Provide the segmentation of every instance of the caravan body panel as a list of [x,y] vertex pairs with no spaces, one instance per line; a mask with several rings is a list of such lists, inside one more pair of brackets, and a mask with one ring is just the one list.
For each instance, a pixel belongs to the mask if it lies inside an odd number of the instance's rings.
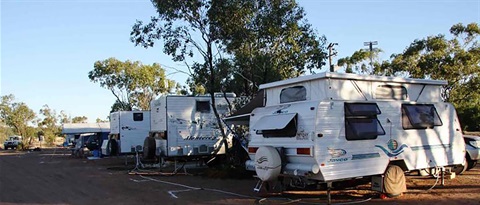
[[[266,98],[265,107],[259,107],[252,111],[250,118],[250,130],[249,155],[251,160],[246,163],[248,170],[265,169],[256,160],[256,149],[264,146],[276,148],[282,157],[282,175],[301,177],[322,181],[332,181],[383,174],[390,163],[404,163],[407,171],[443,166],[462,165],[465,153],[465,147],[455,109],[451,104],[442,102],[441,93],[441,86],[447,83],[443,81],[356,75],[352,74],[323,73],[318,75],[307,76],[261,85],[259,89],[265,89]],[[268,127],[261,121],[267,119],[288,120]],[[287,117],[286,113],[295,113],[295,118]]]
[[[219,129],[218,123],[211,106],[210,96],[163,96],[152,102],[152,117],[151,121],[152,125],[152,133],[157,140],[162,154],[167,157],[202,156],[214,154],[222,154],[226,152],[221,143],[222,136]],[[216,97],[217,110],[221,117],[225,116],[229,113],[228,104],[224,97]],[[225,129],[228,136],[228,141],[231,145],[231,134]],[[233,97],[228,99],[233,102]]]
[[147,137],[150,130],[150,111],[119,111],[111,113],[111,134],[118,134],[118,138],[120,147],[120,153],[135,153],[135,147],[139,146],[143,147],[145,137]]

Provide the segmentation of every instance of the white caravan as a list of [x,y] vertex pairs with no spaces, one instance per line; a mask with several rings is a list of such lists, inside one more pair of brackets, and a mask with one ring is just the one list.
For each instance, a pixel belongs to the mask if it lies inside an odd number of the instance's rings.
[[[206,156],[214,154],[225,154],[225,146],[221,143],[222,135],[219,129],[218,122],[213,111],[211,103],[211,99],[210,95],[192,96],[166,95],[168,96],[162,96],[155,100],[151,101],[151,130],[150,137],[145,139],[144,150],[144,157],[150,158],[154,155],[165,157],[193,157]],[[234,100],[236,94],[230,93],[226,93],[227,99],[221,94],[215,94],[215,106],[221,118],[229,114],[229,103]],[[225,132],[228,137],[227,141],[230,147],[231,145],[232,134],[225,129]]]
[[[261,85],[258,89],[263,90],[263,105],[254,109],[249,116],[249,127],[250,137],[248,147],[250,159],[246,163],[247,170],[255,171],[261,181],[272,181],[283,175],[291,179],[297,184],[304,185],[310,183],[338,181],[370,176],[386,176],[381,180],[371,186],[380,186],[386,194],[396,195],[406,191],[404,173],[408,171],[464,165],[465,149],[461,128],[454,108],[451,104],[443,102],[441,96],[442,86],[447,85],[446,81],[418,79],[413,79],[333,73],[321,73]],[[236,121],[234,116],[226,120]],[[238,116],[245,119],[245,115]]]
[[110,134],[109,139],[107,143],[103,143],[102,148],[102,154],[107,155],[128,154],[135,153],[137,146],[143,146],[143,143],[146,136],[148,136],[150,128],[150,111],[118,111],[110,113]]

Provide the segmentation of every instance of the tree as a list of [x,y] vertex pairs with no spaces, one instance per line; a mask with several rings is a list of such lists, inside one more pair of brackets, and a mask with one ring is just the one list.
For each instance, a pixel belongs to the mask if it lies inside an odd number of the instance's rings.
[[85,116],[77,116],[72,118],[72,123],[86,123],[88,122],[88,118]]
[[286,1],[276,0],[272,1],[260,0],[233,0],[231,1],[213,1],[209,13],[213,30],[213,34],[218,36],[223,43],[226,51],[234,56],[232,66],[224,63],[225,67],[232,67],[230,72],[232,77],[227,79],[226,85],[232,90],[240,94],[250,96],[256,93],[259,84],[295,77],[304,74],[306,70],[314,71],[315,68],[321,68],[325,63],[326,55],[325,49],[326,39],[323,35],[319,38],[306,19],[304,10],[293,0]]
[[96,124],[97,123],[109,122],[108,118],[107,120],[103,120],[99,118],[97,118],[96,120]]
[[131,110],[135,109],[148,110],[150,101],[158,94],[169,92],[171,88],[175,88],[175,82],[166,78],[165,70],[161,68],[159,64],[145,65],[138,61],[133,62],[128,60],[123,62],[114,58],[110,58],[102,61],[98,61],[94,63],[94,70],[90,71],[88,75],[89,79],[94,82],[100,84],[100,86],[110,90],[116,98],[116,100],[111,110]]
[[43,117],[38,124],[39,130],[40,128],[40,133],[37,135],[43,135],[47,143],[52,144],[53,144],[57,136],[60,136],[61,132],[61,129],[58,123],[57,115],[55,110],[51,109],[48,105],[44,105],[40,110],[39,112]]
[[62,110],[58,116],[60,123],[60,124],[71,123],[72,120],[71,116],[70,116],[65,113],[66,112]]
[[[158,12],[158,17],[152,17],[150,22],[144,25],[142,21],[137,21],[131,31],[131,40],[136,44],[147,48],[154,46],[156,40],[163,40],[164,53],[170,55],[174,61],[184,62],[189,69],[191,88],[196,90],[202,87],[211,95],[211,105],[215,105],[214,91],[234,90],[241,91],[243,87],[237,86],[232,79],[242,76],[241,81],[253,82],[252,80],[262,79],[266,81],[276,80],[276,74],[280,74],[282,78],[297,76],[307,67],[311,67],[322,64],[322,56],[321,43],[311,40],[315,39],[309,26],[298,26],[298,22],[303,19],[303,12],[294,1],[284,4],[278,0],[271,4],[266,1],[262,3],[261,8],[265,8],[263,13],[266,17],[258,18],[256,14],[249,14],[249,12],[257,12],[255,7],[242,7],[240,0],[231,5],[222,1],[207,1],[201,0],[179,1],[172,0],[160,1],[151,1]],[[266,22],[250,25],[236,19],[237,15],[244,15],[248,18]],[[226,146],[226,137],[220,117],[215,106],[212,106],[225,144]],[[250,78],[250,73],[260,68],[265,68],[261,72],[260,78]],[[243,29],[249,29],[255,36],[242,36]],[[270,34],[260,32],[269,29],[273,30]],[[263,67],[248,67],[257,65],[259,61]],[[243,43],[249,43],[250,47],[243,47]],[[189,66],[187,59],[194,61]],[[200,55],[200,58],[191,58],[195,55]],[[234,70],[234,66],[238,66],[238,71]],[[264,28],[257,26],[263,24]],[[249,1],[250,5],[255,1]],[[228,12],[223,11],[228,8]],[[256,77],[256,72],[252,75]]]
[[[365,49],[361,49],[353,53],[352,56],[348,56],[343,58],[338,59],[337,65],[345,68],[345,72],[348,73],[371,74],[380,74],[382,70],[378,69],[381,65],[377,61],[373,62],[373,59],[377,59],[379,54],[383,51],[379,48],[375,48],[371,50]],[[372,60],[372,62],[369,61]]]
[[403,53],[392,55],[391,62],[387,62],[382,66],[391,69],[393,74],[416,78],[438,79],[447,80],[449,84],[444,87],[442,92],[442,96],[444,100],[452,103],[456,106],[463,128],[479,130],[480,114],[478,114],[480,109],[480,68],[480,45],[478,41],[480,34],[480,29],[477,23],[471,23],[466,26],[460,23],[451,27],[450,32],[453,38],[448,40],[443,34],[431,36],[421,39],[417,39],[406,48]]
[[[226,136],[221,120],[215,105],[214,89],[214,85],[218,83],[219,73],[215,65],[222,58],[217,58],[216,52],[220,51],[215,49],[219,47],[219,39],[210,31],[210,21],[207,14],[210,7],[210,3],[205,1],[184,1],[168,0],[164,1],[151,1],[158,12],[158,17],[152,17],[151,22],[145,25],[140,20],[133,26],[131,34],[131,40],[137,45],[148,47],[154,46],[154,40],[163,39],[164,43],[164,53],[171,55],[173,60],[184,62],[187,57],[193,57],[194,51],[200,54],[203,59],[201,62],[194,62],[191,68],[190,74],[200,74],[206,78],[199,83],[207,89],[211,95],[211,101],[214,113],[217,119],[217,124],[222,135],[225,146],[227,147]],[[200,38],[200,40],[193,39],[196,31]]]
[[0,112],[0,116],[3,122],[8,126],[12,128],[14,133],[23,137],[24,146],[28,146],[31,143],[36,132],[35,128],[32,127],[28,124],[33,124],[36,117],[35,112],[28,107],[25,103],[21,102],[15,102],[15,97],[11,94],[9,95],[5,95],[1,97]]

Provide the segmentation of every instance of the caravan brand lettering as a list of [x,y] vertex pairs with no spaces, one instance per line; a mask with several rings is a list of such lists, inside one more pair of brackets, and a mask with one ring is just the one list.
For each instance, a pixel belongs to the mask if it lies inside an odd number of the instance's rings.
[[328,161],[331,162],[343,162],[348,161],[348,158],[332,158]]
[[209,136],[201,135],[199,136],[188,136],[185,138],[183,139],[186,140],[215,140],[218,138],[215,136]]

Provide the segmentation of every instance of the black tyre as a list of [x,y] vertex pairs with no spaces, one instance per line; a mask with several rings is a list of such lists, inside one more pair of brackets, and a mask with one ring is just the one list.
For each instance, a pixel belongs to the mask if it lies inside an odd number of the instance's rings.
[[467,165],[466,163],[467,169],[466,168],[467,172],[469,170],[476,166],[477,162],[476,160],[472,160],[470,156],[467,154],[466,157]]
[[118,146],[118,142],[114,139],[110,139],[108,143],[107,150],[108,148],[108,152],[111,156],[115,156],[119,154]]
[[460,175],[464,173],[467,170],[468,166],[467,155],[464,159],[464,166],[460,165],[456,166],[451,170],[457,175]]
[[156,142],[154,137],[150,137],[150,136],[145,138],[143,146],[143,159],[153,159],[155,158]]
[[399,166],[395,165],[389,165],[386,170],[384,176],[384,193],[388,195],[387,196],[391,197],[395,197],[400,195],[404,192],[406,191],[406,181],[405,177],[404,172]]

